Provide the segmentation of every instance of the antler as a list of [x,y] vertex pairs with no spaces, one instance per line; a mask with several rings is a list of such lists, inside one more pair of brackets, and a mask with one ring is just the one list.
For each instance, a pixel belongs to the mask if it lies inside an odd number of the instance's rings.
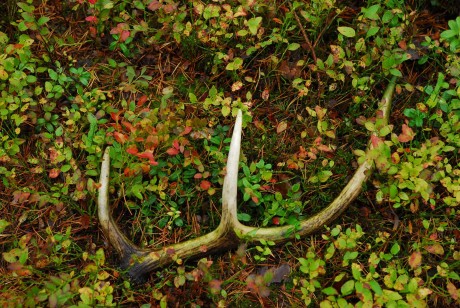
[[[100,223],[104,233],[110,242],[122,257],[122,267],[127,269],[130,276],[134,282],[142,282],[150,271],[174,262],[178,258],[195,258],[210,254],[214,252],[234,248],[242,241],[250,243],[258,242],[262,239],[281,243],[289,240],[293,237],[292,226],[287,226],[264,228],[245,226],[237,220],[237,185],[242,125],[242,113],[239,109],[233,132],[226,169],[227,173],[224,179],[222,201],[222,217],[219,226],[213,231],[205,235],[183,242],[170,245],[158,250],[141,249],[130,241],[120,230],[114,221],[109,209],[108,194],[110,162],[109,147],[105,149],[102,161],[98,202],[98,214]],[[319,213],[301,222],[295,233],[301,236],[307,235],[326,225],[340,215],[361,192],[363,183],[367,180],[373,168],[373,162],[367,158],[358,168],[351,179],[332,203]],[[379,104],[379,111],[385,124],[388,122],[396,78],[392,78]],[[372,145],[369,141],[367,151],[372,150]]]

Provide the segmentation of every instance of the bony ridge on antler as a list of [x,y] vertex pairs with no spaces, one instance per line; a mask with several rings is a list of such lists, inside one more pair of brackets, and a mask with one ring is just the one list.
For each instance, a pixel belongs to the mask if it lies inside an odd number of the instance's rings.
[[[222,217],[219,225],[215,230],[205,235],[179,243],[166,246],[160,250],[143,249],[131,242],[121,231],[112,217],[109,206],[109,192],[110,147],[106,148],[102,160],[99,191],[98,196],[98,213],[100,224],[105,235],[121,256],[121,266],[126,269],[132,280],[137,283],[142,283],[151,271],[174,262],[178,258],[183,259],[200,257],[229,249],[235,248],[243,241],[250,244],[259,242],[261,239],[277,243],[282,243],[292,239],[295,235],[304,236],[317,230],[337,218],[361,192],[363,183],[367,180],[373,168],[373,161],[367,158],[358,168],[350,180],[333,202],[320,212],[313,216],[301,222],[294,235],[291,231],[292,226],[286,226],[263,228],[247,226],[239,222],[237,218],[237,186],[242,126],[242,113],[239,109],[236,119],[231,141],[223,187],[222,200]],[[377,110],[385,125],[388,123],[396,77],[390,81]],[[369,141],[367,150],[372,149],[372,145]]]

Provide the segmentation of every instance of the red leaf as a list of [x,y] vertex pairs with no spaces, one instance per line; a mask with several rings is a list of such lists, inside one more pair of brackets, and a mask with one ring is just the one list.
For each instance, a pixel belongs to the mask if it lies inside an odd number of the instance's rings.
[[111,115],[111,117],[114,121],[118,122],[120,118],[120,116],[122,113],[121,109],[120,111],[119,111],[116,113],[112,112]]
[[398,140],[401,142],[408,142],[414,139],[415,134],[411,128],[405,124],[403,124],[402,127],[402,133],[398,136]]
[[85,20],[91,23],[97,23],[98,20],[96,16],[89,16],[85,18]]
[[178,154],[179,152],[179,150],[173,147],[169,148],[166,152],[170,155],[173,156]]
[[151,165],[158,165],[158,162],[155,161],[152,152],[147,150],[141,153],[136,154],[137,157],[142,158],[148,158]]
[[124,144],[127,140],[128,139],[126,135],[123,134],[118,132],[114,132],[114,136],[117,142],[121,143],[119,144]]
[[374,135],[371,135],[371,142],[373,147],[375,148],[379,146],[379,145],[383,143],[383,141],[378,137]]
[[126,30],[124,30],[121,32],[120,39],[119,37],[120,42],[124,42],[128,39],[130,35],[130,31]]
[[200,188],[204,190],[208,190],[211,186],[211,183],[209,181],[205,180],[203,180],[202,182],[201,180],[200,187]]
[[129,146],[126,150],[127,153],[134,155],[138,153],[138,150],[136,145],[133,145]]
[[162,5],[158,2],[160,1],[154,0],[150,2],[148,6],[148,9],[153,11],[158,10]]
[[189,134],[192,130],[192,127],[187,126],[188,127],[185,127],[184,131],[179,135],[182,136]]
[[124,126],[131,132],[135,132],[136,130],[136,129],[131,123],[124,121],[121,122],[123,126]]
[[91,4],[94,4],[98,1],[96,0],[89,0],[87,1]]

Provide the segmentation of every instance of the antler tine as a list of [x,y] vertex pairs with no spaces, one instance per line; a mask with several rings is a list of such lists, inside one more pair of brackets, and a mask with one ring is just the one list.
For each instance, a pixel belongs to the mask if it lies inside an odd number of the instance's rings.
[[107,147],[104,152],[101,166],[100,185],[98,195],[98,218],[104,233],[106,235],[110,242],[121,256],[122,264],[129,264],[129,260],[133,254],[137,256],[144,254],[144,252],[127,238],[121,231],[114,221],[110,212],[108,198],[109,200],[109,184],[110,162],[110,147]]
[[173,262],[178,257],[183,258],[203,256],[214,252],[236,247],[239,240],[233,231],[233,227],[239,223],[236,217],[237,209],[237,181],[241,139],[242,123],[242,112],[239,110],[234,128],[227,165],[227,174],[224,180],[224,185],[222,201],[222,217],[221,222],[215,230],[203,236],[180,243],[174,244],[157,251],[141,249],[135,245],[123,234],[115,223],[110,212],[108,200],[109,166],[110,166],[109,147],[105,150],[102,162],[98,200],[98,208],[99,218],[103,231],[111,243],[122,257],[122,266],[128,269],[128,273],[132,280],[139,283],[143,282],[146,274],[155,269]]

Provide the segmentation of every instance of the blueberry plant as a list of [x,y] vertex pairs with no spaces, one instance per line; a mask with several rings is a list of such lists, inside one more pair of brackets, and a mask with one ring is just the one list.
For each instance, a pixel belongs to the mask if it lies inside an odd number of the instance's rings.
[[[0,53],[0,300],[2,306],[175,306],[360,306],[455,306],[460,304],[460,211],[459,149],[460,143],[460,18],[446,15],[439,19],[418,1],[380,0],[361,2],[328,0],[278,1],[69,0],[56,3],[29,0],[7,1],[0,5]],[[113,215],[123,232],[143,249],[157,249],[208,233],[219,225],[222,189],[231,131],[238,110],[243,110],[244,133],[238,180],[238,220],[253,227],[288,226],[293,239],[280,246],[265,240],[221,254],[195,260],[183,260],[168,252],[175,263],[150,274],[146,284],[135,286],[123,272],[97,221],[96,199],[100,188],[100,165],[105,147],[111,146],[110,197]],[[355,202],[334,223],[309,236],[297,236],[299,222],[318,213],[333,201],[360,165],[371,161],[376,170]],[[376,111],[386,85],[397,76],[392,112],[388,125]],[[373,150],[365,152],[370,135]]]

